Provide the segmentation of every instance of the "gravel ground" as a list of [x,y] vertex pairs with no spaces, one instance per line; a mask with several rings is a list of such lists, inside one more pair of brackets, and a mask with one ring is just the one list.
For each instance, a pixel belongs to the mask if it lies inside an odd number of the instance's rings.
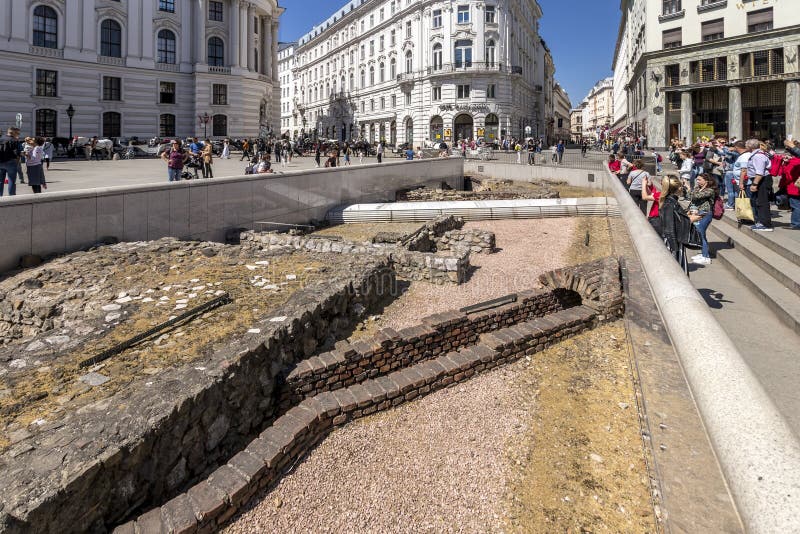
[[235,518],[223,532],[227,534],[276,533],[313,533],[498,532],[503,530],[504,514],[502,505],[511,468],[516,462],[509,459],[506,450],[515,443],[522,442],[527,431],[526,414],[533,409],[532,381],[524,395],[516,386],[529,362],[523,361],[478,377],[458,387],[442,390],[396,409],[354,422],[334,432],[272,490],[253,499],[251,507]]
[[563,266],[565,256],[570,248],[578,219],[539,219],[535,220],[509,220],[469,222],[464,227],[491,231],[496,233],[496,243],[500,251],[492,255],[473,254],[469,260],[475,269],[467,283],[459,286],[447,285],[441,286],[424,282],[415,282],[408,290],[385,309],[381,317],[370,329],[385,327],[397,329],[417,325],[421,317],[463,307],[523,290],[539,287],[538,277],[543,273]]

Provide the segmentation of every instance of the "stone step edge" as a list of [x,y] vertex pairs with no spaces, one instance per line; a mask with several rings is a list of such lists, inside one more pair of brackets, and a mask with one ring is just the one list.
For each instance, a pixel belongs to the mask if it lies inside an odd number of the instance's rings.
[[163,533],[184,534],[212,532],[222,526],[260,490],[279,480],[285,468],[302,458],[333,429],[354,420],[404,403],[468,379],[477,374],[537,353],[562,340],[594,328],[599,324],[596,311],[586,306],[578,306],[515,326],[482,335],[480,343],[398,371],[382,377],[306,399],[279,418],[256,439],[203,481],[159,507],[153,509],[114,529],[114,534],[142,534]]
[[748,225],[739,223],[733,212],[726,212],[722,219],[728,226],[741,232],[746,232],[750,233],[753,239],[782,257],[797,264],[800,263],[800,251],[794,247],[785,245],[785,240],[781,238],[779,233],[767,233],[751,232]]

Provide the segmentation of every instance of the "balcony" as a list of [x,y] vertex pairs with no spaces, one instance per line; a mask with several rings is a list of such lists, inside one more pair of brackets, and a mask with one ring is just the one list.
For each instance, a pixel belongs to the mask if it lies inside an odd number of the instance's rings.
[[229,75],[231,74],[231,69],[230,67],[220,66],[209,66],[208,68],[208,72],[212,74],[216,74]]
[[45,47],[33,46],[29,46],[29,54],[35,55],[56,58],[64,58],[64,53],[63,49]]
[[458,64],[454,63],[444,64],[437,67],[429,67],[425,70],[425,74],[429,76],[434,76],[451,74],[456,73],[495,73],[522,74],[522,67],[514,66],[510,67],[501,63],[477,62],[472,62],[468,63],[462,63]]
[[125,66],[126,62],[125,58],[119,57],[115,57],[98,55],[97,59],[97,63],[100,64],[119,66]]
[[173,63],[167,63],[157,62],[155,65],[156,69],[158,70],[170,72],[180,72],[180,65]]

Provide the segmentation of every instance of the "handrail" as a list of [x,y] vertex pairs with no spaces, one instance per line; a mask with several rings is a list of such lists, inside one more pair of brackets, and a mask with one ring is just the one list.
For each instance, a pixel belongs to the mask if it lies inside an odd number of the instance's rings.
[[740,515],[748,532],[759,533],[786,532],[796,530],[800,509],[800,442],[745,361],[737,348],[709,310],[708,306],[675,261],[616,176],[610,174],[609,184],[617,199],[622,218],[626,224],[673,345],[678,356]]

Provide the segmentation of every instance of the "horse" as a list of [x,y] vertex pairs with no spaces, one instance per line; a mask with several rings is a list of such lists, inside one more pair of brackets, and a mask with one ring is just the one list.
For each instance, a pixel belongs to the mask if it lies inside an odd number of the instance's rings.
[[[83,149],[86,155],[86,158],[89,159],[91,155],[89,148],[93,138],[81,137],[76,137],[71,146],[74,149]],[[112,140],[104,138],[102,139],[98,139],[94,150],[104,150],[106,159],[111,159],[113,152],[113,148],[114,144]]]
[[71,139],[64,137],[53,137],[51,141],[54,147],[56,155],[66,154],[68,148],[71,143]]

